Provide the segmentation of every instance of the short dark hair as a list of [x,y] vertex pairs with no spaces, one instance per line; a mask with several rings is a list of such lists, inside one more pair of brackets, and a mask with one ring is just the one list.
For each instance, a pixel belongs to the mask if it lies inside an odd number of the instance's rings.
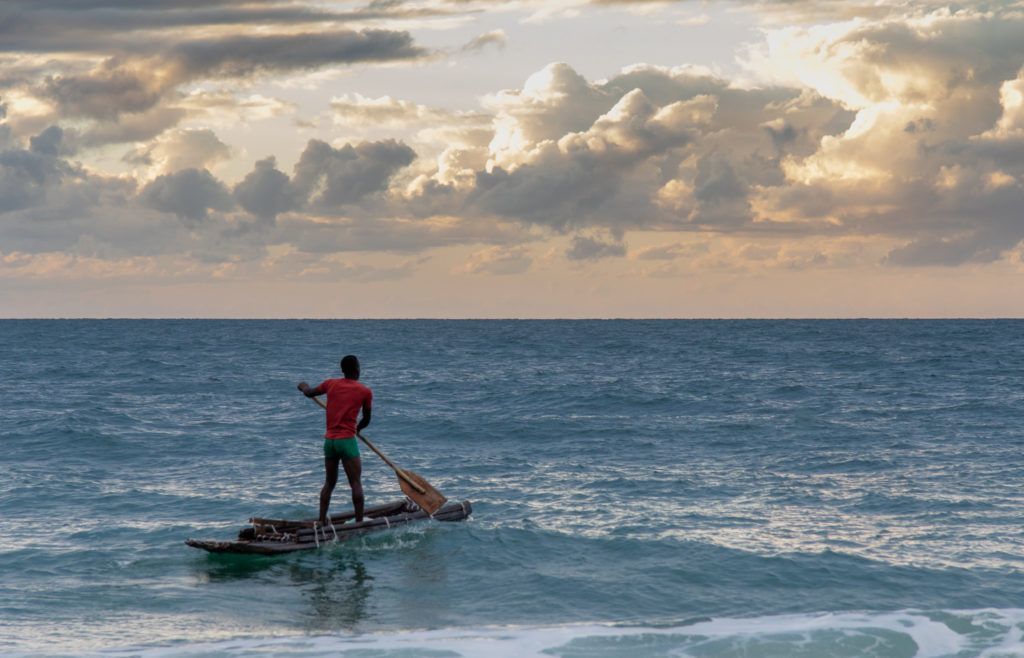
[[359,359],[353,355],[346,355],[341,359],[340,366],[342,371],[346,376],[358,373],[360,369]]

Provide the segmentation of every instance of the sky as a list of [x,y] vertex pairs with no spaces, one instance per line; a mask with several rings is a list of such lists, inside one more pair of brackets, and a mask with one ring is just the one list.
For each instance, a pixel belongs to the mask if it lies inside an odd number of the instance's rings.
[[1024,317],[1024,2],[877,2],[873,0],[678,2],[630,0],[379,0],[349,3],[302,0],[5,0],[0,6],[0,317],[474,318],[687,317]]

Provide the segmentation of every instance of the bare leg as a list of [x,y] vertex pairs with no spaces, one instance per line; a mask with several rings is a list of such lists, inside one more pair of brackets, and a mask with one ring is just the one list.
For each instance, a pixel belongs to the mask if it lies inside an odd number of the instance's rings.
[[325,482],[321,490],[320,495],[319,521],[321,525],[326,525],[327,521],[327,514],[332,494],[337,482],[338,474],[338,466],[339,462],[338,458],[325,457]]
[[361,483],[361,459],[358,457],[343,460],[342,464],[348,480],[352,493],[352,500],[357,522],[362,522],[363,518],[364,502],[364,495]]

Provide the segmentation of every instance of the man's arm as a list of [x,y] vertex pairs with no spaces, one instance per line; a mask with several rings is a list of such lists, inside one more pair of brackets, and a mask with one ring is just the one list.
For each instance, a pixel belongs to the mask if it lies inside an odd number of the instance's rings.
[[371,423],[372,409],[369,401],[365,401],[362,408],[362,417],[357,426],[357,432],[362,430]]
[[296,386],[305,396],[310,398],[322,395],[327,391],[323,390],[322,386],[310,387],[307,382],[303,381]]

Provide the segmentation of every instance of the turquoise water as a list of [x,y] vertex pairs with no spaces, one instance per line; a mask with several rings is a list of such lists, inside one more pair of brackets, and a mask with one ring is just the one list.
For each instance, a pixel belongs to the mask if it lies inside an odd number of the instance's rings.
[[[0,330],[0,652],[83,655],[616,656],[973,656],[1024,655],[1024,433],[1024,322],[1004,321],[2,321]],[[211,556],[184,546],[186,537],[230,539],[249,516],[312,516],[321,479],[322,412],[295,391],[295,382],[333,377],[340,355],[357,353],[375,397],[375,420],[367,432],[397,463],[417,471],[453,499],[473,501],[474,517],[464,524],[419,524],[309,553],[273,558]],[[363,455],[368,505],[399,498],[396,479],[379,460]]]

